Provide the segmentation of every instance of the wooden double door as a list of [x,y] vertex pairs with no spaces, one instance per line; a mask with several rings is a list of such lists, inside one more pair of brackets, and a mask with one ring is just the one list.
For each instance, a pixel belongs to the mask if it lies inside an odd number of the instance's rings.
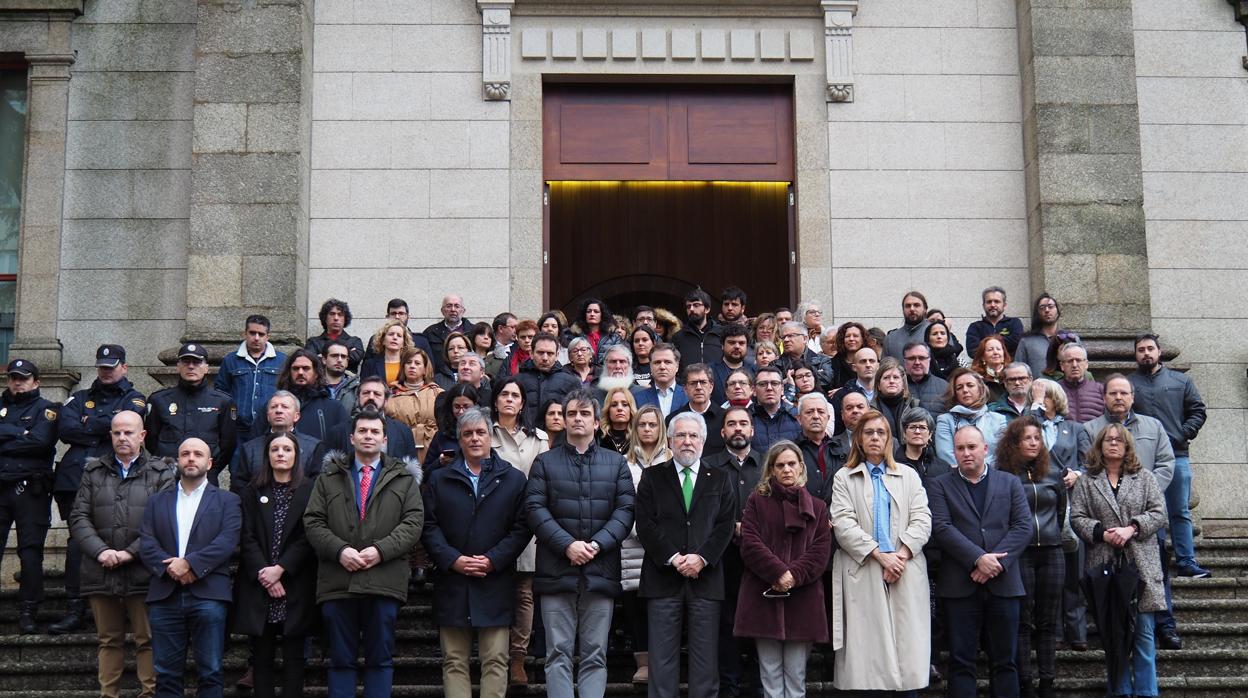
[[570,318],[584,297],[601,297],[615,312],[626,312],[638,304],[663,306],[683,316],[683,295],[698,285],[717,299],[720,290],[734,284],[749,293],[751,313],[793,303],[796,286],[795,251],[794,132],[791,85],[546,85],[544,99],[543,160],[546,267],[544,290],[548,307],[563,308]]

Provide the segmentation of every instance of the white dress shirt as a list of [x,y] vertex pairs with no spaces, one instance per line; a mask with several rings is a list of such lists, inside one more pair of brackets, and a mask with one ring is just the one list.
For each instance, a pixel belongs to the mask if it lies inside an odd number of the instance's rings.
[[208,483],[206,477],[200,485],[189,493],[180,485],[176,488],[178,493],[176,505],[176,512],[178,543],[177,557],[185,558],[194,521]]

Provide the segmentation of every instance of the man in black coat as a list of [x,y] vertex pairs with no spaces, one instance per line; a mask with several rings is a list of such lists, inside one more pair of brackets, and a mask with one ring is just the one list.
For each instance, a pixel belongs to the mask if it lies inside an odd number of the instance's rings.
[[220,472],[230,464],[237,442],[235,405],[229,395],[216,389],[208,379],[207,351],[203,345],[188,342],[179,348],[177,367],[179,376],[178,385],[158,391],[150,396],[145,427],[147,432],[146,445],[149,452],[158,457],[177,458],[179,445],[188,438],[200,438],[211,448],[212,469],[207,476],[215,487]]
[[681,370],[691,364],[699,363],[708,364],[718,361],[723,356],[721,328],[712,318],[711,301],[709,294],[698,288],[689,292],[685,298],[686,320],[683,328],[674,334],[670,341],[677,348],[681,362]]
[[[82,479],[84,466],[89,459],[108,456],[111,449],[110,426],[113,417],[123,411],[134,412],[141,416],[146,413],[146,398],[128,381],[125,349],[118,345],[105,344],[97,348],[96,357],[97,377],[90,388],[73,393],[60,409],[58,438],[69,446],[56,469],[53,494],[61,519],[68,521]],[[74,632],[81,628],[84,622],[86,601],[79,597],[81,554],[77,540],[70,536],[66,546],[65,581],[68,612],[62,619],[49,627],[49,633],[56,635]]]
[[[418,458],[416,445],[410,426],[390,417],[384,417],[386,443],[385,454],[393,458]],[[384,380],[376,376],[363,378],[360,383],[355,410],[370,408],[384,415],[384,408],[389,392]],[[350,421],[340,425],[330,436],[329,449],[346,452],[350,450]]]
[[[291,432],[299,445],[299,467],[306,477],[312,478],[319,474],[327,447],[316,438],[297,432],[296,426],[301,416],[301,407],[297,398],[290,391],[279,390],[268,400],[266,408],[266,420],[269,425],[269,433]],[[265,447],[267,439],[267,434],[252,439],[243,444],[239,452],[239,456],[231,466],[230,491],[240,493],[265,468],[266,458]]]
[[572,662],[579,640],[580,669],[577,685],[580,695],[601,696],[606,692],[606,657],[614,600],[621,592],[620,545],[632,530],[635,493],[631,473],[622,455],[596,445],[596,436],[600,421],[600,409],[589,391],[577,388],[564,398],[566,443],[537,456],[531,469],[526,491],[527,520],[538,541],[533,593],[540,595],[547,646],[546,664],[547,694],[556,698],[573,697]]
[[559,346],[558,339],[553,335],[546,333],[540,333],[533,340],[532,358],[522,364],[516,377],[525,392],[524,423],[530,429],[537,424],[538,413],[542,405],[549,400],[562,401],[569,392],[580,388],[580,383],[577,377],[563,370],[557,359]]
[[456,421],[461,454],[450,466],[434,469],[424,490],[425,521],[421,539],[438,572],[433,577],[435,620],[444,654],[443,687],[448,695],[470,695],[469,665],[474,633],[477,638],[481,668],[481,695],[502,697],[507,691],[510,627],[514,618],[515,566],[531,535],[524,521],[525,476],[510,464],[491,453],[490,419],[486,410],[471,407]]
[[16,359],[7,365],[8,386],[0,397],[0,540],[7,540],[11,526],[15,524],[17,529],[17,551],[21,561],[19,630],[22,635],[36,633],[35,617],[43,594],[43,557],[45,537],[49,528],[52,493],[53,461],[57,436],[58,405],[41,397],[39,386],[39,369],[32,361]]
[[340,341],[349,348],[348,370],[356,372],[362,361],[365,354],[363,340],[349,334],[344,330],[351,324],[352,316],[348,303],[331,297],[323,303],[319,312],[319,319],[323,329],[322,334],[308,338],[304,347],[319,356],[323,354],[326,344],[331,341]]
[[947,641],[949,648],[948,695],[973,697],[976,693],[976,664],[981,634],[986,637],[994,697],[1011,698],[1020,694],[1015,654],[1021,601],[1025,594],[1020,565],[1023,554],[1033,535],[1033,525],[1029,506],[1020,480],[986,466],[988,448],[978,427],[970,425],[958,429],[953,438],[957,472],[928,480],[929,502],[932,514],[933,538],[942,552],[936,591],[946,612]]
[[450,294],[443,297],[440,309],[443,320],[432,324],[424,329],[423,334],[429,346],[434,363],[434,371],[440,370],[444,364],[443,350],[446,338],[453,332],[468,333],[472,326],[471,322],[462,315],[466,309],[461,295]]
[[[296,350],[290,354],[277,383],[278,390],[288,390],[299,399],[301,417],[295,428],[297,432],[309,435],[323,442],[327,442],[340,426],[348,422],[348,411],[340,402],[332,396],[326,385],[324,365],[319,355],[306,348]],[[257,419],[256,426],[264,428],[254,436],[262,435],[268,428],[267,422]]]
[[673,460],[644,470],[637,490],[637,532],[645,551],[638,595],[647,600],[650,666],[649,688],[651,697],[674,698],[680,694],[680,642],[682,626],[688,633],[689,675],[688,681],[690,698],[717,696],[719,683],[718,656],[719,611],[724,597],[724,578],[721,559],[733,536],[738,510],[736,498],[726,473],[701,463],[707,425],[700,413],[692,412],[674,416],[669,439],[674,455]]

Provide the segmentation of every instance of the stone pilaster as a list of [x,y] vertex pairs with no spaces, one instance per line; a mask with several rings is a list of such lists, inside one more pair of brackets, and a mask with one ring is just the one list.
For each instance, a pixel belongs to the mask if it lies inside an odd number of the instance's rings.
[[0,51],[18,49],[28,64],[28,88],[27,137],[22,186],[22,217],[20,226],[15,335],[9,355],[28,358],[40,366],[45,391],[52,399],[63,399],[78,380],[78,373],[62,369],[62,346],[57,337],[58,302],[60,285],[62,214],[64,198],[67,126],[70,70],[75,58],[70,44],[71,21],[82,12],[80,3],[28,3],[10,10],[30,10],[32,20],[46,23],[46,32],[40,45],[0,47]]
[[214,360],[225,347],[237,344],[246,314],[261,313],[271,318],[275,343],[296,341],[305,333],[308,217],[307,213],[309,118],[311,15],[311,3],[276,0],[260,3],[219,0],[198,1],[191,211],[188,250],[186,339],[214,347]]
[[1024,140],[1032,291],[1048,290],[1062,302],[1063,324],[1104,340],[1108,354],[1120,353],[1108,347],[1151,324],[1149,275],[1146,242],[1131,0],[1018,0],[1017,7],[1023,92]]

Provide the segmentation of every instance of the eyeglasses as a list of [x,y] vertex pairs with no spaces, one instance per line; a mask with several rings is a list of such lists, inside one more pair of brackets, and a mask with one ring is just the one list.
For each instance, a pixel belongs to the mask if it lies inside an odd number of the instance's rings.
[[1121,437],[1115,436],[1109,436],[1104,439],[1104,443],[1109,444],[1121,444],[1125,443],[1125,439]]
[[690,380],[686,382],[686,386],[700,387],[709,386],[711,381],[703,379],[699,380]]
[[760,388],[769,389],[779,388],[783,384],[779,381],[772,380],[770,381],[758,381],[755,385]]
[[908,431],[918,433],[931,431],[926,424],[917,423],[908,425],[904,428]]
[[730,380],[725,383],[726,386],[743,387],[748,386],[749,382],[745,380]]
[[1003,380],[1008,383],[1017,383],[1026,382],[1032,379],[1026,376],[1019,376],[1017,377],[1007,377]]
[[587,347],[579,347],[570,350],[570,353],[577,354],[586,353],[591,350]]
[[863,431],[863,435],[869,437],[882,437],[887,436],[888,433],[887,430],[881,429],[869,429]]

